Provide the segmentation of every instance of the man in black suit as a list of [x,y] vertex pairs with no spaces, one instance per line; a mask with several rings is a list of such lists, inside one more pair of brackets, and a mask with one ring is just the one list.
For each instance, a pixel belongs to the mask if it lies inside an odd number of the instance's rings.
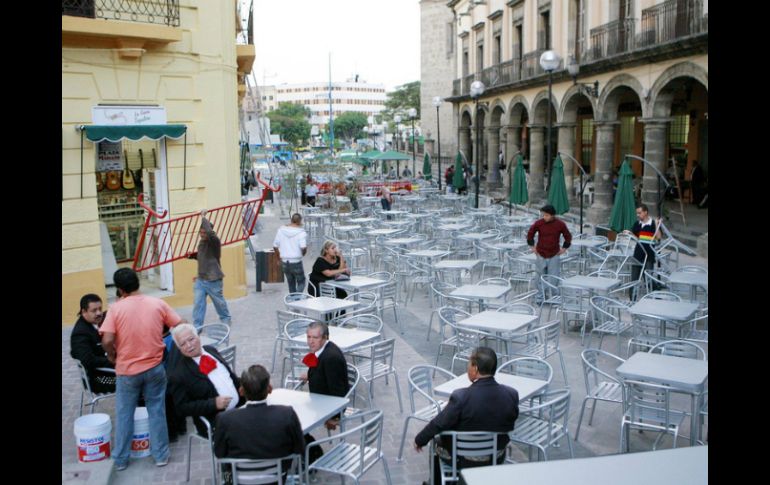
[[266,401],[268,394],[272,392],[269,373],[262,365],[253,365],[241,374],[239,393],[247,399],[243,407],[217,415],[214,436],[214,452],[217,457],[226,458],[267,459],[278,458],[293,454],[303,454],[305,444],[299,419],[292,407],[281,405],[268,405]]
[[116,377],[114,372],[110,373],[96,370],[99,368],[107,368],[114,369],[114,365],[107,357],[101,343],[101,337],[98,330],[104,320],[104,315],[101,298],[95,294],[85,294],[80,301],[79,317],[71,333],[70,342],[71,349],[70,354],[73,358],[79,360],[86,370],[92,391],[96,393],[114,393],[116,389]]
[[[468,377],[472,383],[469,387],[455,390],[451,395],[446,407],[419,432],[415,438],[414,448],[419,452],[436,435],[445,431],[486,431],[497,432],[498,464],[503,462],[505,448],[509,441],[508,433],[514,429],[514,423],[519,413],[518,406],[519,398],[516,389],[497,383],[494,377],[497,366],[497,358],[493,349],[486,347],[477,347],[470,357],[467,369]],[[438,456],[445,462],[451,462],[451,437],[442,437],[436,448]],[[491,465],[490,461],[472,461],[460,458],[457,467],[462,468]],[[434,476],[440,476],[439,463],[434,459]]]
[[[347,394],[349,387],[347,376],[347,363],[341,350],[334,343],[329,341],[329,326],[321,322],[312,322],[307,329],[307,341],[310,351],[302,361],[309,367],[307,374],[302,374],[301,379],[308,382],[310,392],[327,395],[343,397]],[[325,423],[328,429],[334,430],[339,420],[336,416]]]
[[194,325],[184,323],[176,326],[171,331],[173,339],[181,354],[181,356],[167,368],[169,387],[176,412],[181,416],[192,416],[198,433],[202,436],[206,436],[205,424],[198,417],[203,416],[214,426],[216,415],[222,411],[234,409],[244,398],[238,393],[239,381],[217,350],[212,346],[202,347]]

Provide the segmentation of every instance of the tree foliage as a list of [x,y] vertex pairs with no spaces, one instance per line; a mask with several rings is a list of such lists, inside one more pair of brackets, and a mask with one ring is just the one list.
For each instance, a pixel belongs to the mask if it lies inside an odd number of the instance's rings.
[[348,140],[361,137],[363,136],[362,129],[368,124],[367,117],[365,114],[357,112],[345,112],[334,118],[334,129],[335,137]]
[[407,120],[407,110],[414,107],[417,111],[417,119],[420,119],[420,81],[414,81],[397,87],[395,91],[386,94],[387,98],[385,102],[386,109],[381,112],[383,119],[392,123],[393,117],[397,114],[401,114],[403,122]]
[[280,134],[284,140],[295,146],[304,145],[310,137],[311,125],[307,120],[310,116],[310,111],[304,106],[286,102],[281,102],[277,109],[268,113],[267,115],[271,122],[271,131]]

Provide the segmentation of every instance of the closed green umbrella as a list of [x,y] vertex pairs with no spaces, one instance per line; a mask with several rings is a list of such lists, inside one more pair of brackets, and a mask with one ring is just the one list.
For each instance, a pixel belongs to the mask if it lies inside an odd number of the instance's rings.
[[568,212],[569,208],[569,204],[564,176],[563,163],[560,157],[557,156],[552,167],[551,182],[548,194],[548,201],[555,209],[557,214],[562,214]]
[[426,152],[424,156],[423,171],[424,179],[426,180],[430,180],[432,179],[431,168],[431,164],[429,154]]
[[620,169],[616,194],[610,217],[609,225],[612,230],[616,232],[620,232],[627,229],[631,229],[636,221],[636,211],[633,187],[633,181],[634,175],[632,170],[629,165],[627,160],[624,160]]
[[514,172],[509,199],[510,203],[521,205],[528,203],[528,192],[525,171],[523,165],[523,158],[520,153],[517,157],[517,163]]
[[458,151],[456,158],[454,176],[453,174],[452,183],[453,187],[458,191],[465,187],[465,180],[463,171],[462,156]]

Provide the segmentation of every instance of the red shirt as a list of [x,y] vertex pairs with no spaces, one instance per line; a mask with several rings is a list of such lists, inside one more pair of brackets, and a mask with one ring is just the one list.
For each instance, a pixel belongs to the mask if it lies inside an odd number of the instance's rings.
[[562,220],[554,218],[548,223],[543,219],[537,220],[530,228],[527,235],[527,241],[530,246],[535,245],[535,232],[539,233],[539,235],[536,247],[538,253],[545,258],[550,258],[559,253],[559,236],[563,234],[564,238],[563,248],[568,248],[571,243],[571,234]]

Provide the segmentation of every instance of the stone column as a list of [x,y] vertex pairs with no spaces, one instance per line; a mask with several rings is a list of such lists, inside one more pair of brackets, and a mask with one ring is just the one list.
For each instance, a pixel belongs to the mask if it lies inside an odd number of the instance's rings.
[[607,225],[612,209],[612,164],[614,152],[615,131],[620,122],[613,121],[611,122],[593,122],[596,129],[596,168],[594,176],[594,201],[588,212],[588,221],[594,224]]
[[546,198],[544,186],[544,160],[545,156],[544,149],[544,142],[545,128],[542,126],[530,126],[529,132],[530,136],[530,157],[529,164],[530,168],[528,184],[529,200],[531,204],[536,205]]
[[498,157],[500,146],[500,125],[495,125],[486,129],[487,145],[487,170],[486,179],[487,193],[489,194],[491,190],[502,188],[499,174],[499,161]]
[[[644,133],[645,151],[643,157],[652,164],[664,175],[666,174],[666,162],[665,155],[667,126],[669,119],[642,119],[641,122],[644,123]],[[658,210],[658,205],[659,197],[658,190],[661,189],[660,197],[663,196],[664,187],[661,186],[659,178],[656,172],[646,164],[644,164],[643,173],[641,201],[648,206],[649,210],[651,216],[657,218],[661,216]]]
[[506,144],[506,150],[505,154],[506,158],[506,170],[504,183],[509,193],[510,189],[510,182],[515,165],[515,155],[521,148],[521,125],[507,125],[503,128],[507,131]]
[[[576,123],[562,123],[558,125],[558,143],[557,148],[559,152],[574,157],[575,137],[575,131]],[[562,160],[564,167],[565,182],[570,205],[570,207],[576,207],[577,201],[574,190],[575,170],[579,170],[574,167],[574,163],[571,158],[564,156]]]
[[[470,152],[469,154],[470,146],[470,127],[458,127],[458,148],[470,161]],[[456,153],[452,155],[453,162],[456,156]]]

